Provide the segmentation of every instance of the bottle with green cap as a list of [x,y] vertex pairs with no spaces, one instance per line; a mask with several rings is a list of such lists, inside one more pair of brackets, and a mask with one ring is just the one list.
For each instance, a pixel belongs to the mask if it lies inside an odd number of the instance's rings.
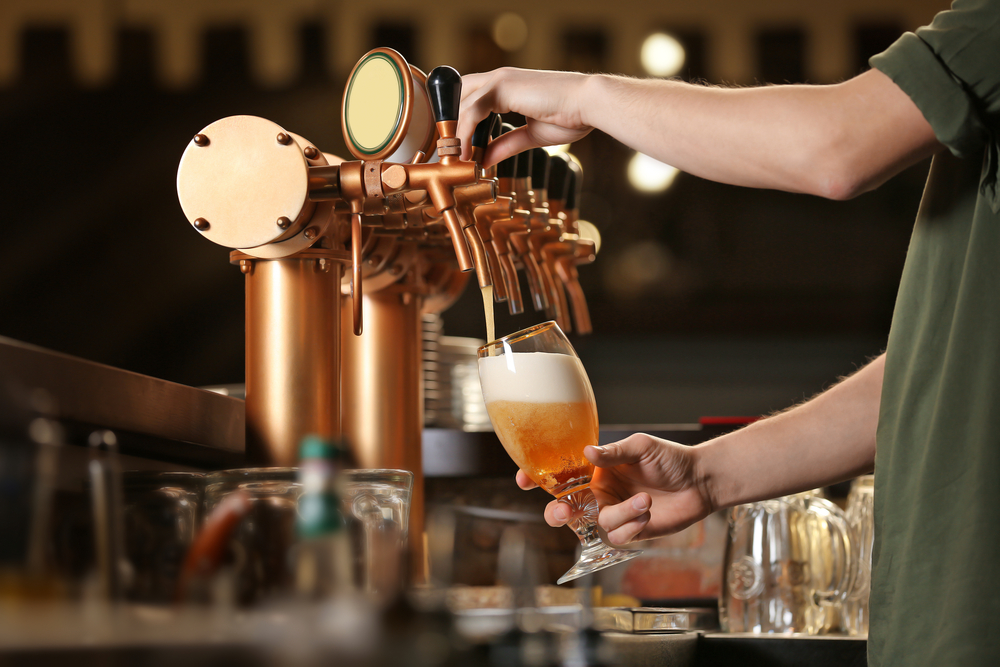
[[346,452],[335,442],[316,436],[307,436],[302,442],[300,449],[299,481],[302,486],[297,523],[299,541],[296,566],[296,586],[301,596],[312,599],[322,599],[350,593],[353,588],[353,561],[349,535],[341,509],[340,496],[337,486]]

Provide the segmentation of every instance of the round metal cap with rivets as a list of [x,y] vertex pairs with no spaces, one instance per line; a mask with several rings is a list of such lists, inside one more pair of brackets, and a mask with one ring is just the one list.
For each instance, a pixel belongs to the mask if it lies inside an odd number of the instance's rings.
[[[275,139],[283,134],[289,143],[294,143],[290,134],[273,122],[255,116],[233,116],[216,121],[198,133],[212,138],[206,147],[190,142],[181,159],[177,176],[177,190],[181,206],[189,221],[204,220],[212,223],[204,229],[195,225],[204,237],[223,246],[236,249],[253,248],[277,241],[297,232],[309,217],[315,206],[308,201],[308,163],[301,150],[291,150]],[[286,218],[290,223],[283,227],[279,221]]]

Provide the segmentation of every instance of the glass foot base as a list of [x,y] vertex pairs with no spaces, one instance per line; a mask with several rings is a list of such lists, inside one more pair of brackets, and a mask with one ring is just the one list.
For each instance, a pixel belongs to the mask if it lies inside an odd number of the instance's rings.
[[558,579],[557,584],[562,584],[605,568],[631,560],[641,555],[642,550],[630,550],[616,549],[602,544],[600,548],[584,551],[577,563]]

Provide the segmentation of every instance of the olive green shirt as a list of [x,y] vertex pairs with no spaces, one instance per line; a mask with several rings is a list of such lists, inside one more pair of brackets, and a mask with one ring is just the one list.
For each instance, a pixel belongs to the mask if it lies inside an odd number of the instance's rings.
[[914,101],[948,151],[934,156],[909,248],[889,337],[877,441],[875,488],[875,538],[870,609],[869,665],[1000,666],[1000,277],[1000,199],[997,192],[997,131],[1000,125],[1000,0],[956,0],[951,9],[937,15],[931,25],[904,35],[885,52],[871,59],[871,65],[888,75]]

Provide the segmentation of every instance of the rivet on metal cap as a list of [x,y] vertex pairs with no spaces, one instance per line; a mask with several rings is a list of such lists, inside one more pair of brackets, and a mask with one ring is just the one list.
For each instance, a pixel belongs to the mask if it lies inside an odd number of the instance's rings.
[[281,131],[276,138],[278,143],[282,145],[289,145],[292,141],[291,137],[287,134]]
[[193,141],[196,145],[200,147],[204,147],[209,145],[210,141],[207,135],[199,133],[194,136]]
[[196,229],[203,232],[208,230],[210,228],[210,224],[206,219],[199,217],[193,221],[193,224]]
[[313,146],[307,146],[303,151],[305,156],[309,159],[315,159],[319,157],[320,153],[318,149]]
[[311,240],[316,238],[318,234],[318,229],[315,227],[310,227],[305,230],[304,234],[305,238]]
[[282,216],[277,219],[277,226],[281,229],[287,229],[291,226],[291,221],[287,216]]

